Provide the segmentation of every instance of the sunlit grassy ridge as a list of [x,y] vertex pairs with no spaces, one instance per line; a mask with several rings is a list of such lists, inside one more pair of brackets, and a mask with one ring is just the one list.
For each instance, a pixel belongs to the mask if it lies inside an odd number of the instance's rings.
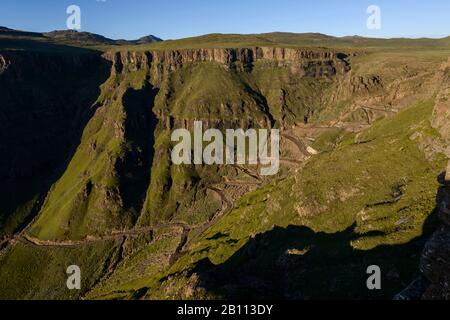
[[[363,49],[390,48],[394,49],[415,48],[429,48],[433,49],[446,48],[450,47],[450,42],[449,38],[437,39],[381,39],[357,37],[344,37],[340,38],[316,33],[273,33],[249,35],[231,34],[212,34],[177,40],[168,40],[147,45],[133,46],[124,46],[123,49],[140,51],[145,50],[163,50],[186,49],[211,48],[226,48],[255,47],[255,46],[305,48],[344,48]],[[110,49],[117,50],[121,50],[120,47]]]

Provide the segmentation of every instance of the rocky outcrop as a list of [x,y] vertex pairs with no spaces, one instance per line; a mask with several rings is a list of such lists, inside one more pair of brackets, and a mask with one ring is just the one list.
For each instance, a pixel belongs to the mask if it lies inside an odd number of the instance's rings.
[[450,299],[450,161],[446,173],[444,173],[438,178],[441,185],[437,196],[438,212],[438,217],[441,224],[426,244],[421,257],[420,268],[422,275],[400,294],[394,298],[398,300],[415,300],[419,299],[430,300],[446,300]]
[[429,300],[446,300],[450,299],[450,227],[447,225],[443,225],[435,232],[433,236],[427,244],[422,255],[421,266],[421,271],[425,277],[430,283],[422,297],[422,299]]
[[[436,100],[436,104],[433,115],[433,127],[439,130],[442,136],[446,141],[450,143],[450,81],[450,57],[447,62],[443,64],[436,77],[436,83],[440,84],[437,94]],[[447,153],[450,158],[450,146]]]
[[334,103],[338,103],[340,101],[346,100],[356,96],[362,96],[367,99],[371,94],[378,93],[384,88],[383,79],[378,75],[355,75],[349,72],[339,83],[335,91],[331,96],[330,101]]

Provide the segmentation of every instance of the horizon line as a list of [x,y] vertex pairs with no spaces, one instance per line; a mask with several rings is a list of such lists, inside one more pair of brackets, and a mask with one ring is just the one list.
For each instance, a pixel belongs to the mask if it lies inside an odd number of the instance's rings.
[[314,31],[299,32],[289,31],[276,31],[256,33],[227,33],[215,32],[190,35],[185,37],[164,39],[157,35],[152,33],[145,34],[138,38],[133,39],[129,38],[111,38],[100,33],[97,33],[93,31],[65,29],[55,29],[47,31],[33,31],[10,28],[10,27],[0,25],[0,28],[4,28],[13,31],[21,32],[42,34],[54,32],[61,32],[68,31],[93,34],[101,36],[111,40],[117,41],[121,40],[132,41],[148,36],[153,36],[159,38],[163,41],[174,41],[212,35],[227,35],[250,36],[274,34],[289,34],[298,35],[315,34],[339,39],[357,37],[375,40],[394,40],[398,39],[415,40],[424,40],[428,39],[433,40],[440,40],[450,38],[450,34],[442,35],[408,35],[386,36],[381,36],[377,37],[372,35],[349,34],[345,35],[335,35]]

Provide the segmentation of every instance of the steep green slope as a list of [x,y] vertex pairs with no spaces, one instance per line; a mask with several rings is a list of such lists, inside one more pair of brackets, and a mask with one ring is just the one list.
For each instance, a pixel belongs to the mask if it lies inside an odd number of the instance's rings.
[[[90,290],[108,271],[120,257],[121,241],[97,243],[71,248],[59,248],[39,247],[22,243],[18,243],[0,258],[0,288],[0,299],[47,299],[51,300],[70,299],[79,299],[81,294]],[[68,267],[75,264],[82,270],[82,286],[80,291],[76,290],[72,291],[67,289],[66,285],[67,277],[66,271]]]
[[95,110],[95,101],[100,93],[99,86],[107,79],[111,64],[101,58],[99,52],[88,50],[81,50],[73,52],[41,52],[39,49],[35,51],[18,51],[0,50],[0,62],[2,71],[0,75],[0,94],[1,98],[0,117],[1,126],[0,131],[1,146],[0,169],[0,239],[18,231],[35,215],[52,184],[60,177],[79,142],[82,131]]
[[[43,239],[55,239],[68,238],[74,240],[83,238],[87,235],[97,235],[125,228],[131,228],[139,212],[140,203],[134,203],[134,197],[123,194],[138,192],[126,186],[133,185],[148,184],[149,159],[152,146],[147,144],[151,139],[153,132],[151,117],[152,98],[151,91],[144,88],[145,74],[138,74],[143,78],[135,78],[135,74],[128,74],[126,79],[111,79],[103,86],[101,99],[97,102],[100,106],[85,129],[80,145],[64,174],[52,189],[44,204],[39,217],[29,233]],[[135,131],[143,130],[143,136],[136,136]],[[137,193],[137,202],[142,201]]]

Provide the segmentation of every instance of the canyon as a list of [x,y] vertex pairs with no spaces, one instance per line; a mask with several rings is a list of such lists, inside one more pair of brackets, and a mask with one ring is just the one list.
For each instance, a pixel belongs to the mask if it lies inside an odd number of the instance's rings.
[[[442,225],[441,195],[448,181],[449,135],[449,69],[450,46],[442,39],[428,46],[418,39],[407,49],[382,40],[375,46],[359,45],[357,40],[328,39],[321,45],[303,46],[305,35],[294,35],[296,45],[274,42],[248,46],[243,35],[241,45],[222,47],[227,37],[197,38],[191,46],[185,42],[159,42],[134,46],[115,44],[97,47],[66,39],[22,35],[21,39],[9,34],[0,36],[0,275],[1,299],[207,299],[228,298],[325,299],[448,298],[448,263],[441,261],[447,251],[448,228]],[[263,176],[260,165],[250,164],[217,165],[196,164],[174,165],[170,155],[176,144],[170,139],[175,129],[193,130],[200,120],[206,129],[280,130],[280,170],[275,176]],[[379,265],[384,275],[383,290],[370,292],[365,288],[366,270],[369,265]],[[68,291],[65,285],[66,267],[79,264],[83,277],[80,291]]]

